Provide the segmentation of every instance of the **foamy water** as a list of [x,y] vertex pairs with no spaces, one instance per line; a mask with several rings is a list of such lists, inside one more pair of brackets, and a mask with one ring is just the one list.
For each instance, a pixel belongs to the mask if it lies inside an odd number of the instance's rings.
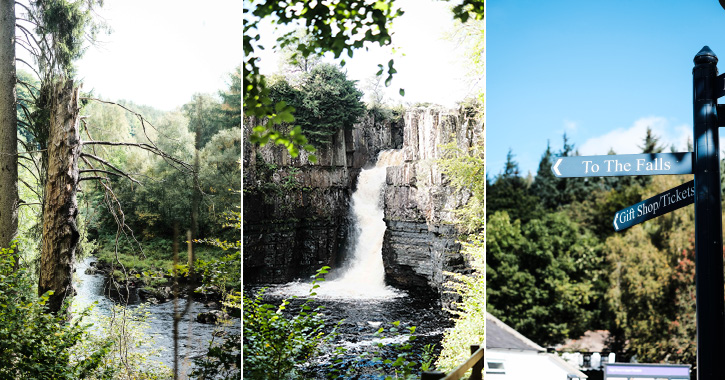
[[[350,262],[346,264],[340,275],[335,280],[319,282],[320,287],[314,290],[317,298],[330,299],[387,299],[405,296],[405,293],[385,284],[385,275],[381,252],[386,225],[383,219],[384,214],[382,197],[386,178],[386,167],[400,165],[403,160],[402,151],[396,150],[389,150],[380,152],[376,166],[372,168],[361,171],[358,178],[358,187],[352,196],[351,213],[354,217],[355,234],[353,238],[355,243]],[[310,294],[310,283],[295,282],[271,289],[271,294],[306,296]]]

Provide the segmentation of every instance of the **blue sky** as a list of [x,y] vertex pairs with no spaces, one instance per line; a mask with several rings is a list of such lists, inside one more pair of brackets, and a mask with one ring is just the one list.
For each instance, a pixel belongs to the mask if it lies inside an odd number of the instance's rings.
[[562,134],[566,134],[582,155],[606,154],[611,147],[617,154],[638,153],[648,125],[669,146],[674,144],[678,151],[684,151],[688,137],[692,137],[692,79],[693,57],[707,44],[720,58],[721,73],[725,71],[725,11],[716,0],[678,1],[552,1],[488,0],[487,5],[487,44],[486,105],[487,175],[492,179],[502,171],[508,150],[512,149],[523,175],[530,171],[535,175],[548,140],[555,152],[562,148]]

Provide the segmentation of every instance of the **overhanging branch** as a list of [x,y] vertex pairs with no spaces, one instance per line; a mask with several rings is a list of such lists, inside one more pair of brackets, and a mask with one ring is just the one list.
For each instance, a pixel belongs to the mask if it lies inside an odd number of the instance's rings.
[[131,181],[135,183],[140,185],[140,182],[138,181],[134,178],[124,171],[111,164],[105,160],[97,156],[87,153],[81,153],[81,156],[90,158],[114,170],[116,172],[121,176],[128,178]]

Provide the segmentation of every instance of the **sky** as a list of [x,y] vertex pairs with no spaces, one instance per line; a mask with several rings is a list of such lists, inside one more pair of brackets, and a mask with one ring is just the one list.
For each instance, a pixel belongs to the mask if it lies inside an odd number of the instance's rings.
[[194,93],[215,93],[228,87],[228,77],[241,62],[242,54],[242,3],[234,0],[211,0],[202,2],[187,0],[142,1],[138,0],[106,0],[98,13],[111,29],[110,35],[99,35],[100,43],[87,49],[83,57],[77,62],[78,76],[83,82],[83,91],[94,90],[95,94],[111,100],[123,99],[169,111],[188,102]]
[[[370,45],[368,51],[361,49],[357,50],[352,59],[347,59],[343,70],[347,72],[348,79],[358,81],[358,88],[366,93],[366,82],[376,74],[379,64],[386,66],[390,58],[394,59],[395,68],[398,72],[386,92],[387,102],[392,104],[407,103],[412,104],[426,102],[452,107],[468,96],[475,94],[462,57],[464,50],[457,47],[456,43],[449,39],[445,39],[444,35],[454,29],[453,18],[446,2],[427,0],[399,0],[394,3],[405,11],[404,15],[394,21],[392,38],[394,46],[385,48]],[[280,72],[279,55],[269,48],[262,53],[260,66],[263,73],[268,75]],[[259,29],[264,47],[272,47],[275,38],[282,33],[272,28],[271,23],[265,23]],[[405,90],[405,96],[401,97],[398,92],[401,87]],[[333,62],[333,57],[326,56],[326,61]]]
[[694,56],[707,44],[721,59],[721,68],[725,62],[725,11],[716,0],[676,1],[572,1],[488,0],[486,17],[487,37],[486,135],[487,145],[487,175],[492,179],[502,172],[510,148],[522,175],[535,174],[548,142],[554,152],[560,151],[564,133],[581,155],[602,155],[612,149],[618,154],[639,153],[648,125],[669,151],[673,144],[677,151],[685,151],[688,137],[692,139],[692,72]]

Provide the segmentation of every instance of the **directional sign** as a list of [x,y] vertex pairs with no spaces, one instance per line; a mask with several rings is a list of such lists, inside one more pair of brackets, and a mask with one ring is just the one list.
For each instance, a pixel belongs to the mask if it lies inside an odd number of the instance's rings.
[[619,211],[615,214],[613,224],[615,231],[620,231],[658,216],[662,215],[693,203],[695,193],[693,180],[655,196]]
[[556,177],[588,177],[646,175],[683,174],[692,174],[692,152],[682,152],[680,153],[663,153],[619,155],[583,156],[563,157],[557,158],[551,169]]

